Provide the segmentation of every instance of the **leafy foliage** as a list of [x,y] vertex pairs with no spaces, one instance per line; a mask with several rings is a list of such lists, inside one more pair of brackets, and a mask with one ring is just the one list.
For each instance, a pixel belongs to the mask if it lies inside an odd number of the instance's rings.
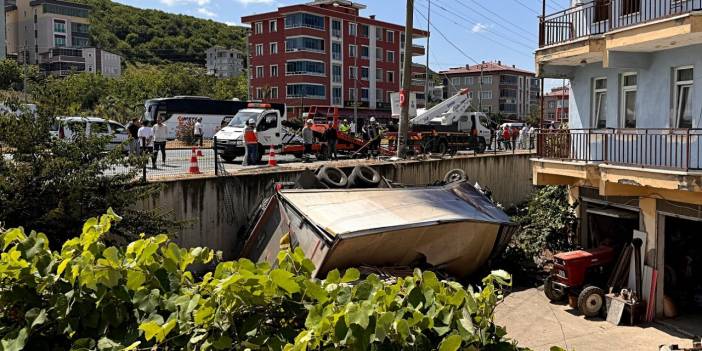
[[79,237],[67,241],[59,252],[50,252],[48,236],[34,232],[28,235],[19,227],[0,234],[0,336],[3,350],[35,349],[110,350],[157,349],[211,350],[248,349],[271,350],[316,350],[343,349],[366,350],[457,350],[462,348],[477,350],[516,350],[518,346],[504,338],[505,330],[492,322],[493,310],[502,297],[502,287],[510,285],[510,276],[504,272],[495,272],[483,280],[483,288],[477,291],[455,282],[441,281],[432,273],[416,270],[413,276],[388,283],[373,275],[361,280],[358,270],[332,271],[324,281],[311,278],[314,266],[300,250],[280,252],[276,267],[247,260],[220,262],[215,269],[198,278],[189,271],[192,265],[212,265],[220,256],[207,248],[182,249],[168,240],[167,236],[142,237],[125,247],[107,247],[101,240],[120,218],[110,210],[104,216],[87,220]]

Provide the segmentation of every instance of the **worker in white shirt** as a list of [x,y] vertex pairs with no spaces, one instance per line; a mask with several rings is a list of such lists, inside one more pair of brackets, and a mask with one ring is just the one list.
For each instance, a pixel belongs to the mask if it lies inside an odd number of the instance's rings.
[[154,138],[154,158],[157,158],[159,150],[160,150],[162,157],[162,164],[165,165],[166,161],[166,147],[168,132],[168,128],[163,122],[162,118],[158,116],[157,123],[153,128]]
[[153,130],[150,126],[150,121],[144,121],[142,127],[139,128],[138,133],[138,137],[141,143],[141,149],[142,155],[148,155],[151,157],[153,169],[157,169],[156,164],[156,154],[153,152],[154,134]]
[[193,142],[201,147],[202,147],[203,143],[203,136],[202,123],[202,119],[203,118],[199,117],[194,125],[193,136],[194,134]]

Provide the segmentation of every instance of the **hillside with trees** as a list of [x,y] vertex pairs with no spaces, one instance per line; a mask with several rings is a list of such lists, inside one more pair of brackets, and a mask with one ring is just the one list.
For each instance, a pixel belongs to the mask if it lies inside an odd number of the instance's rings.
[[130,63],[135,62],[157,64],[171,62],[184,62],[205,64],[205,50],[215,45],[238,48],[242,51],[245,47],[246,28],[233,26],[209,20],[155,10],[141,9],[116,3],[109,0],[74,0],[91,6],[91,34],[92,44],[121,55]]

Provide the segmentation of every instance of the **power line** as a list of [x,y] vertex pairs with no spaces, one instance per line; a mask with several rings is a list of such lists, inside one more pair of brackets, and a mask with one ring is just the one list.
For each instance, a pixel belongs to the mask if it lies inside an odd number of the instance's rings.
[[[515,27],[525,31],[526,32],[531,35],[536,36],[536,34],[530,30],[510,22],[514,22],[504,17],[484,6],[480,2],[475,0],[471,0],[474,4],[483,9],[492,15],[508,23],[509,23]],[[458,4],[472,11],[474,11],[480,14],[484,17],[489,18],[489,16],[484,15],[478,11],[473,8],[469,7],[468,5],[461,1],[457,1]],[[509,29],[509,27],[504,27],[505,29]]]
[[538,16],[541,15],[541,14],[525,4],[520,0],[512,0],[515,2],[526,9],[535,14]]
[[429,21],[431,28],[432,28],[438,33],[439,33],[442,38],[458,51],[467,58],[477,64],[480,63],[475,59],[467,54],[459,47],[446,37],[446,35],[437,28],[424,14],[415,7],[415,11],[417,11],[419,15],[421,15],[425,20]]

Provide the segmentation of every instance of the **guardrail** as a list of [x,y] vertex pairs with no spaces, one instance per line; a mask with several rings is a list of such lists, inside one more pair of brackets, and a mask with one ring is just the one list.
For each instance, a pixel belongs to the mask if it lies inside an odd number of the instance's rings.
[[702,129],[640,129],[576,129],[562,130],[542,129],[537,132],[537,155],[541,158],[613,164],[636,167],[678,170],[684,171],[697,170],[702,170]]
[[540,19],[539,38],[539,47],[559,44],[598,34],[603,34],[609,31],[645,23],[702,9],[702,0],[594,0],[574,7],[547,15]]

